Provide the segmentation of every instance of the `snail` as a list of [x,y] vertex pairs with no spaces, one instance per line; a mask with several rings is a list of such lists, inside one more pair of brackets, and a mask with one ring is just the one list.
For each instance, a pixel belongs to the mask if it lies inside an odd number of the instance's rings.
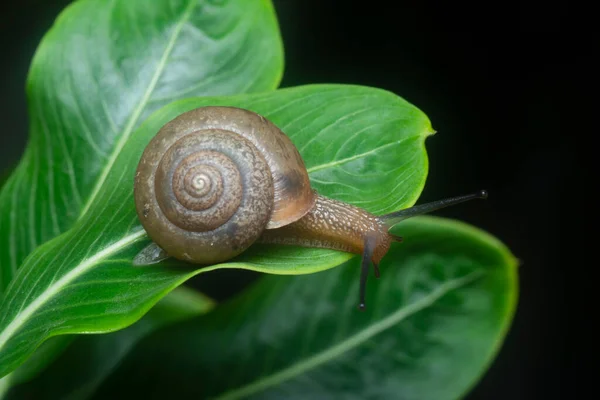
[[257,113],[236,107],[208,106],[185,112],[164,125],[145,148],[136,170],[134,192],[137,215],[152,242],[135,257],[134,264],[143,265],[155,263],[170,257],[197,264],[213,264],[228,260],[240,254],[254,243],[264,243],[326,248],[362,255],[359,308],[364,310],[366,281],[372,263],[376,278],[380,275],[379,264],[394,241],[398,242],[403,239],[389,232],[390,228],[404,219],[468,200],[488,197],[485,191],[416,206],[381,216],[374,215],[361,208],[318,194],[311,186],[305,163],[291,140],[273,123]]

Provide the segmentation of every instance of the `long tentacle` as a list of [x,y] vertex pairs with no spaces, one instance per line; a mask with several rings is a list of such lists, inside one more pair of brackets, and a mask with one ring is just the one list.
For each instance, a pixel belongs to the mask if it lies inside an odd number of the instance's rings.
[[443,208],[461,203],[467,201],[475,199],[486,199],[488,195],[487,191],[483,190],[478,191],[478,192],[466,195],[445,199],[411,207],[403,210],[380,216],[379,218],[391,227],[404,220],[411,217],[427,213]]
[[[364,240],[364,247],[362,259],[360,282],[359,293],[360,300],[359,301],[359,309],[364,310],[366,306],[365,302],[366,292],[366,284],[370,266],[376,245],[376,237],[372,235],[367,235]],[[378,266],[376,269],[376,275],[379,275]]]

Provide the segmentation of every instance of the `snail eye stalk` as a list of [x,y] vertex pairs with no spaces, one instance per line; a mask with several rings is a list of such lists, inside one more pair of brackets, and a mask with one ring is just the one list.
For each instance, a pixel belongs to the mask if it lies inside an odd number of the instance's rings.
[[475,193],[449,198],[411,207],[406,209],[387,214],[380,217],[390,228],[402,221],[411,217],[427,213],[475,199],[486,199],[488,195],[487,191],[481,190]]
[[[390,228],[402,221],[411,217],[427,213],[474,199],[486,199],[489,195],[484,189],[474,193],[436,201],[415,206],[378,217]],[[365,296],[366,298],[366,283],[373,255],[377,242],[375,236],[369,235],[365,237],[362,259],[359,289],[359,309],[363,311],[366,307]],[[403,238],[399,236],[389,233],[391,240],[398,242],[402,242]],[[374,263],[374,273],[376,278],[380,277],[379,265]]]

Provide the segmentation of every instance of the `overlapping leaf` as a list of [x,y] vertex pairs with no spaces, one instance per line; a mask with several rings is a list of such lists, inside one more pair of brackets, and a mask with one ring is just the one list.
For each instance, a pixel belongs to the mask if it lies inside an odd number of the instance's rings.
[[270,2],[263,0],[232,0],[220,1],[180,0],[79,0],[65,10],[44,38],[35,55],[27,82],[31,131],[27,148],[20,164],[0,193],[0,296],[4,291],[24,259],[36,246],[65,231],[84,216],[97,199],[118,154],[134,131],[153,111],[174,100],[192,96],[233,94],[276,89],[282,73],[283,55],[276,19]]
[[[3,379],[10,378],[13,385],[17,385],[9,394],[7,398],[55,398],[84,399],[92,396],[135,346],[140,339],[162,327],[206,313],[214,306],[214,302],[206,297],[186,287],[178,287],[155,305],[142,319],[126,329],[103,335],[83,335],[76,337],[74,341],[60,357],[36,379],[26,384],[38,371],[27,371],[26,367],[33,359],[38,357],[38,352],[16,371]],[[58,336],[46,342],[42,346],[64,338],[68,336]]]
[[[131,136],[116,159],[94,202],[73,229],[37,249],[27,260],[8,290],[0,309],[0,377],[14,369],[45,339],[58,334],[108,331],[125,327],[138,319],[165,294],[195,274],[218,268],[243,268],[278,274],[301,274],[327,269],[349,259],[349,254],[333,251],[287,247],[256,247],[231,262],[196,270],[187,265],[162,265],[140,268],[131,267],[131,259],[148,241],[136,215],[133,202],[133,175],[143,148],[165,122],[186,111],[202,105],[232,105],[249,109],[264,115],[284,130],[301,150],[316,188],[323,194],[360,205],[373,212],[391,211],[414,203],[423,186],[427,170],[427,161],[424,140],[433,131],[426,116],[415,107],[391,93],[377,89],[340,85],[314,85],[261,94],[214,98],[197,98],[173,103],[159,111]],[[363,181],[359,178],[367,173],[371,178]]]
[[99,399],[120,396],[233,399],[319,398],[440,400],[461,398],[477,380],[498,351],[514,313],[517,292],[515,259],[501,242],[478,229],[453,221],[430,217],[422,217],[401,223],[396,230],[406,238],[403,244],[395,244],[382,263],[382,278],[369,282],[367,312],[360,312],[356,309],[359,275],[359,260],[350,261],[342,266],[317,274],[296,277],[266,276],[250,290],[206,315],[157,332],[141,342],[94,397]]

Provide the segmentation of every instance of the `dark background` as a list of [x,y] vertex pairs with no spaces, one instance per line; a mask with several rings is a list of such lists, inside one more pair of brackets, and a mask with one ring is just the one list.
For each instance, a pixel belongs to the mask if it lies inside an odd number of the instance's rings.
[[[596,134],[593,78],[598,66],[591,62],[598,54],[598,35],[592,32],[592,13],[571,3],[558,6],[529,2],[470,5],[459,6],[455,2],[435,7],[422,2],[394,2],[384,6],[383,2],[306,0],[274,0],[286,50],[286,67],[282,86],[316,83],[353,83],[389,89],[416,105],[430,117],[438,134],[427,141],[431,169],[422,202],[487,188],[491,197],[484,203],[447,209],[437,214],[473,223],[502,239],[522,262],[519,272],[521,290],[516,318],[500,353],[489,371],[467,398],[471,400],[488,399],[547,399],[578,398],[593,382],[587,360],[593,361],[591,324],[597,312],[583,313],[593,295],[593,259],[586,258],[585,236],[593,213],[588,210],[596,181],[585,178],[593,169],[583,149],[594,149],[591,140]],[[68,0],[24,0],[16,4],[0,4],[0,39],[2,47],[0,70],[0,119],[2,126],[0,153],[0,175],[18,161],[27,138],[27,114],[24,87],[28,66],[40,39]],[[215,274],[208,286],[220,279],[238,279],[231,270]]]

